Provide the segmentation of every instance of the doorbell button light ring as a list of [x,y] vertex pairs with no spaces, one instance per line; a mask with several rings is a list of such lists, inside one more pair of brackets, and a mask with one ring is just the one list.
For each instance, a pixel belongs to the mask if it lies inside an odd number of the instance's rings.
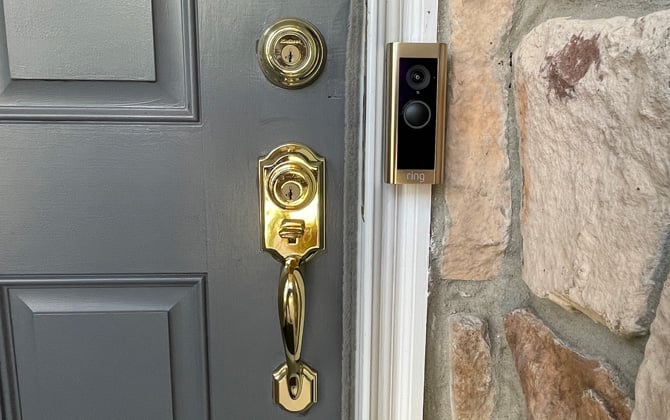
[[395,42],[387,45],[386,51],[385,128],[385,182],[393,184],[437,184],[442,182],[443,174],[446,127],[447,50],[447,45],[443,43],[405,43]]

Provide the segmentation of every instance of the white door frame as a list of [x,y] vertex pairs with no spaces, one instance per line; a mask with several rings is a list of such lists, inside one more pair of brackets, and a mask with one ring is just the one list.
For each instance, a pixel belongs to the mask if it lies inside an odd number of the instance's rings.
[[367,82],[364,91],[364,115],[361,130],[364,138],[359,151],[362,190],[358,200],[362,210],[358,233],[357,300],[355,400],[355,420],[417,420],[423,418],[423,398],[430,240],[431,187],[423,185],[392,186],[383,183],[383,138],[384,48],[386,43],[396,41],[435,42],[437,37],[438,0],[368,0],[367,5],[365,64],[360,77]]

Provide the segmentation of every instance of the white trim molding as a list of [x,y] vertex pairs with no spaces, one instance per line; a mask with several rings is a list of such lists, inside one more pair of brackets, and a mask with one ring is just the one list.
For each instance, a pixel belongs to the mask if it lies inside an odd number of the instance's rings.
[[383,183],[383,138],[384,48],[386,43],[395,41],[436,42],[437,36],[438,0],[369,0],[367,4],[366,53],[362,75],[366,81],[364,102],[365,116],[362,129],[364,138],[360,152],[361,195],[359,199],[361,208],[358,248],[357,330],[355,416],[357,420],[418,420],[423,418],[423,398],[429,264],[431,201],[431,187],[423,185],[394,186]]

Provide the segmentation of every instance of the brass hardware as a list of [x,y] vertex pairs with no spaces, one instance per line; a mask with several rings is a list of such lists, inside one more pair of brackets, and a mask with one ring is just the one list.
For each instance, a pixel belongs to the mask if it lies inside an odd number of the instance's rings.
[[317,373],[311,369],[308,365],[304,363],[300,365],[301,369],[300,375],[302,382],[301,392],[297,399],[293,399],[289,394],[289,386],[287,380],[287,365],[283,363],[273,374],[273,397],[276,403],[288,411],[299,413],[304,413],[313,405],[317,402]]
[[275,401],[288,411],[295,412],[304,412],[317,401],[317,374],[307,365],[300,362],[304,324],[305,298],[303,278],[298,268],[298,259],[294,257],[287,257],[280,277],[278,306],[280,325],[284,347],[286,363],[280,366],[273,374],[274,383],[273,394]]
[[278,294],[278,312],[286,362],[278,367],[273,374],[273,398],[278,405],[290,412],[304,412],[317,402],[317,372],[300,360],[305,316],[305,289],[300,266],[325,247],[325,217],[324,210],[325,160],[306,147],[298,144],[286,144],[277,148],[259,161],[259,182],[262,249],[282,263]]
[[[385,99],[387,103],[385,107],[386,131],[386,155],[385,182],[395,184],[434,184],[441,183],[443,178],[444,146],[446,134],[447,45],[443,43],[403,43],[395,42],[387,45],[386,58],[386,86]],[[400,58],[419,59],[437,59],[437,82],[435,98],[435,129],[434,138],[435,145],[431,160],[433,164],[428,167],[399,167],[398,139],[399,135],[399,97],[400,83],[409,82],[410,67],[407,75],[401,73]],[[423,89],[426,85],[416,85],[419,90]],[[417,137],[413,136],[411,140],[416,144]],[[413,102],[420,102],[424,104],[420,99]]]
[[322,35],[314,25],[304,20],[295,18],[286,18],[276,22],[266,29],[258,42],[257,53],[261,69],[268,80],[275,85],[287,89],[298,89],[308,86],[316,80],[324,68],[326,57],[326,46]]
[[[275,149],[259,162],[260,221],[262,229],[261,236],[262,248],[283,264],[287,257],[297,256],[301,264],[307,261],[317,252],[323,249],[325,244],[324,217],[324,160],[316,155],[307,147],[297,144],[285,144]],[[296,228],[291,223],[301,222],[302,234],[294,237],[295,243],[289,242],[288,232]],[[284,193],[298,184],[299,185],[290,197]]]

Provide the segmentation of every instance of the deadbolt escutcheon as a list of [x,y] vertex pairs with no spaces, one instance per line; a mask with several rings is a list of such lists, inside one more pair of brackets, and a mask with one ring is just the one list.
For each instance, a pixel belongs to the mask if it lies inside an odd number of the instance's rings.
[[316,80],[322,71],[326,60],[326,46],[323,37],[317,28],[309,22],[296,18],[288,18],[279,20],[266,29],[258,42],[257,54],[261,69],[268,80],[275,85],[287,89],[298,89],[308,86]]

